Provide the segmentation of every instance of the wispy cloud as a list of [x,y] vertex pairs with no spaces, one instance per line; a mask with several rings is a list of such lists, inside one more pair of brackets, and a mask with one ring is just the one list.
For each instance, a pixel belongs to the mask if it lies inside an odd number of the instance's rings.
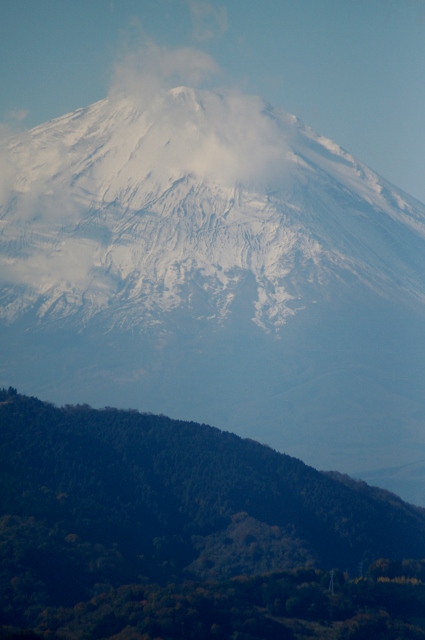
[[226,7],[214,5],[207,0],[187,0],[191,15],[193,30],[193,35],[196,40],[200,42],[210,40],[216,37],[221,36],[228,30],[228,21]]
[[[194,120],[193,113],[187,112],[185,127],[179,130],[187,132],[184,139],[181,132],[175,139],[179,144],[179,155],[185,162],[186,170],[202,179],[211,179],[225,186],[243,186],[256,188],[260,185],[276,186],[282,180],[286,163],[287,142],[285,133],[273,115],[269,113],[263,100],[254,96],[249,96],[234,90],[229,90],[197,97],[203,108],[196,113],[198,117]],[[190,129],[190,119],[198,134],[193,136]]]
[[6,113],[4,119],[0,124],[0,205],[8,198],[14,183],[17,170],[14,166],[13,160],[9,152],[7,145],[7,140],[15,135],[20,134],[26,130],[25,119],[28,115],[28,111],[24,109],[18,109]]
[[160,46],[150,39],[146,39],[143,43],[132,51],[125,54],[114,66],[109,96],[114,97],[125,95],[136,96],[147,105],[159,91],[184,84],[197,87],[203,81],[219,71],[219,67],[212,57],[203,51],[188,47],[173,49]]
[[16,109],[5,114],[4,118],[2,122],[0,122],[0,140],[9,137],[26,129],[25,123],[24,122],[29,112],[25,109]]

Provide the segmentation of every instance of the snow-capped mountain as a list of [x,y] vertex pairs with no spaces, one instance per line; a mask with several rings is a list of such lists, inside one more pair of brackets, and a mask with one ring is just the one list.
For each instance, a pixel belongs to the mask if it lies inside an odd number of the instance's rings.
[[425,420],[425,406],[417,381],[425,366],[421,355],[425,306],[425,206],[398,190],[330,140],[260,100],[231,92],[215,93],[182,87],[158,94],[148,103],[128,96],[112,97],[40,126],[7,142],[2,153],[0,248],[4,383],[60,401],[128,405],[215,424],[261,440],[315,464],[346,469],[370,468],[380,446],[385,450],[377,465],[390,466],[402,450],[403,463],[413,461],[424,443],[419,431]]

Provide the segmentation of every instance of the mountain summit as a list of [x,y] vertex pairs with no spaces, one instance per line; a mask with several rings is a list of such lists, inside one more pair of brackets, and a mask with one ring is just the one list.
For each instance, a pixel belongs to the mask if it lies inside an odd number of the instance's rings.
[[311,464],[351,471],[411,463],[425,456],[421,425],[425,419],[425,404],[419,380],[424,379],[425,245],[425,206],[400,191],[328,139],[258,98],[231,92],[217,93],[178,87],[145,100],[140,96],[114,96],[38,127],[8,141],[4,151],[5,167],[2,184],[0,254],[2,281],[3,385],[14,384],[28,392],[47,395],[54,400],[130,406],[205,422],[262,440],[307,460]]

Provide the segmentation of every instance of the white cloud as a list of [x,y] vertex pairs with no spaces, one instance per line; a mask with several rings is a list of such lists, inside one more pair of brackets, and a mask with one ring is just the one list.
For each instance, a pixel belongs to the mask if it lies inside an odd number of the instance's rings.
[[[255,188],[260,185],[275,186],[282,178],[285,170],[287,145],[285,134],[278,122],[267,110],[265,103],[259,98],[228,90],[219,94],[206,94],[204,106],[206,112],[200,111],[198,120],[194,124],[192,113],[185,111],[186,122],[184,126],[180,126],[176,154],[187,170],[202,179],[211,179],[223,185],[232,187],[239,185]],[[192,127],[197,125],[197,131],[195,136]]]
[[24,121],[28,114],[28,111],[24,109],[18,109],[13,111],[6,113],[4,119],[0,124],[0,205],[7,200],[13,187],[17,171],[14,165],[13,158],[9,151],[7,142],[14,135],[20,134],[26,130]]
[[193,35],[196,40],[201,41],[211,40],[215,37],[223,35],[227,31],[228,25],[227,13],[224,6],[215,6],[207,0],[187,0],[188,5],[190,10],[193,28]]
[[110,98],[129,96],[136,97],[147,106],[159,91],[183,84],[198,86],[202,81],[219,72],[219,67],[212,57],[202,51],[188,47],[173,49],[159,46],[150,39],[134,51],[126,54],[114,67],[113,76],[109,94]]
[[59,248],[47,244],[44,251],[37,251],[23,259],[19,258],[11,262],[3,259],[2,269],[4,281],[28,285],[34,288],[41,288],[48,290],[59,282],[64,282],[71,286],[83,288],[89,284],[89,271],[93,264],[93,246],[88,242],[78,239],[68,238]]
[[24,121],[28,114],[28,110],[22,109],[16,109],[5,114],[4,119],[0,124],[0,141],[22,131],[26,129]]
[[[11,159],[10,155],[7,149],[0,147],[0,205],[8,200],[15,178],[15,171]],[[0,139],[0,146],[2,141]]]
[[18,109],[11,111],[8,115],[9,119],[14,120],[18,122],[22,122],[28,116],[29,112],[27,109]]
[[162,47],[150,40],[136,50],[126,55],[115,67],[109,95],[111,103],[126,96],[135,101],[155,127],[144,140],[144,152],[149,159],[157,158],[156,165],[163,174],[162,178],[165,182],[171,177],[191,173],[200,178],[212,179],[227,186],[238,184],[254,186],[265,183],[275,187],[276,181],[280,181],[286,164],[287,150],[286,137],[281,125],[260,98],[244,94],[233,89],[195,94],[175,91],[170,94],[167,90],[183,85],[197,86],[220,70],[211,56],[199,50],[190,48],[171,49]]

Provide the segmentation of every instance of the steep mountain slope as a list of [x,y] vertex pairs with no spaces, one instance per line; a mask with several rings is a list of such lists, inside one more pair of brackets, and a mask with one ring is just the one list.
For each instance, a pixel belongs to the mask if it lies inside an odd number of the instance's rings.
[[[6,303],[3,313],[11,319],[31,306],[38,305],[37,316],[62,319],[79,312],[81,323],[112,304],[109,323],[132,326],[154,322],[157,316],[189,302],[185,286],[197,275],[201,289],[208,292],[208,303],[218,319],[225,317],[242,272],[254,274],[257,297],[253,316],[258,324],[268,329],[282,325],[295,308],[310,301],[303,291],[307,285],[354,275],[372,289],[390,297],[399,294],[424,302],[422,243],[425,238],[425,209],[402,195],[329,140],[315,134],[291,116],[280,114],[255,100],[248,104],[247,126],[261,117],[261,137],[243,142],[246,131],[228,131],[236,110],[229,97],[181,88],[164,95],[156,110],[139,108],[129,98],[112,105],[107,100],[32,130],[24,139],[12,142],[9,148],[11,163],[20,170],[12,187],[14,197],[4,204],[2,243],[4,270],[14,284],[28,288],[19,304]],[[260,154],[252,166],[242,156],[247,152]],[[405,246],[410,254],[406,261]]]
[[200,579],[223,578],[244,573],[259,573],[307,564],[328,569],[337,565],[356,574],[360,560],[367,563],[379,557],[422,558],[425,552],[425,511],[402,502],[394,495],[342,477],[329,477],[295,459],[254,442],[204,425],[174,421],[169,418],[113,409],[94,410],[87,406],[59,407],[17,394],[12,390],[0,392],[0,475],[1,597],[5,611],[18,611],[31,593],[33,616],[37,606],[69,606],[93,593],[108,590],[109,586],[146,580],[173,581],[192,576]]
[[12,383],[62,402],[70,400],[141,408],[214,424],[260,439],[317,465],[351,471],[413,462],[425,455],[423,428],[425,404],[419,381],[425,373],[424,335],[425,265],[425,207],[386,182],[331,141],[255,98],[180,88],[155,96],[149,103],[129,96],[110,98],[46,124],[10,141],[5,151],[8,170],[3,177],[0,240],[2,287],[1,293],[3,384]]

